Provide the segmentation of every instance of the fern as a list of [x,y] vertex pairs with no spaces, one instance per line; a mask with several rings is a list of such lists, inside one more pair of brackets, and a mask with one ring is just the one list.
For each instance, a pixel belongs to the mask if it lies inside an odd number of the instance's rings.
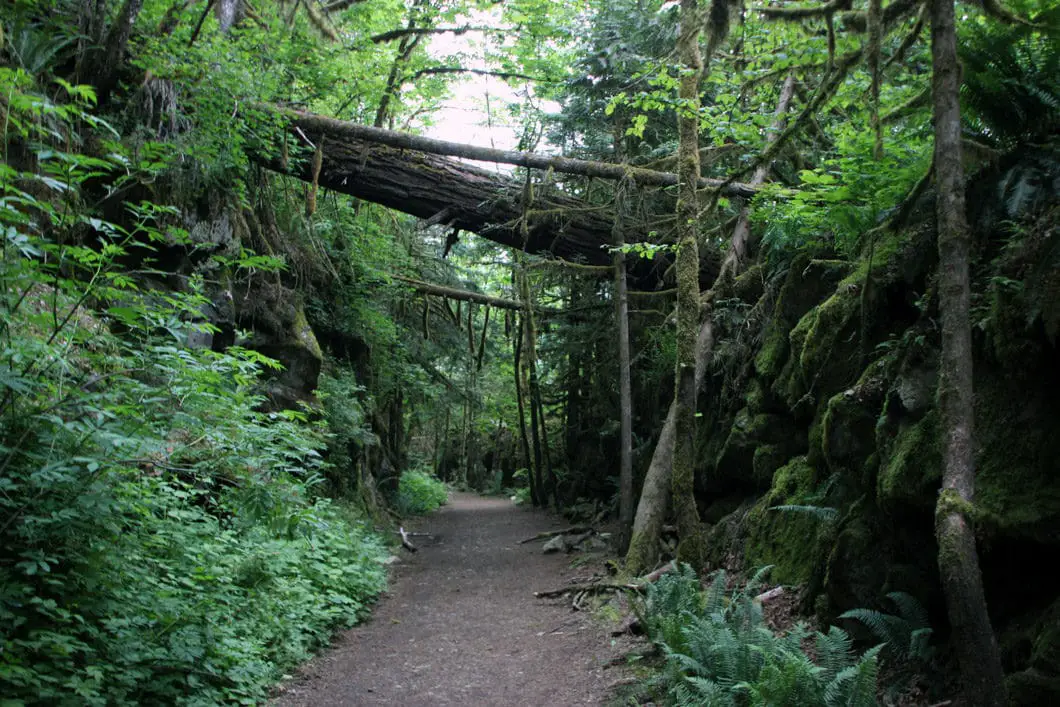
[[[760,604],[753,599],[770,568],[762,568],[743,586],[726,593],[726,574],[718,571],[705,591],[700,589],[696,574],[685,565],[648,590],[642,609],[650,638],[662,648],[667,662],[654,683],[666,690],[670,704],[731,706],[740,705],[826,707],[833,705],[875,705],[878,647],[859,657],[847,632],[833,626],[827,633],[814,632],[801,622],[782,635],[774,635],[765,625]],[[917,620],[922,608],[911,596],[902,595],[891,598],[902,616],[909,617],[907,624]],[[894,632],[900,629],[898,623],[888,622],[886,613],[865,611],[863,618]],[[804,649],[811,641],[815,647],[811,654]]]
[[877,705],[876,699],[878,675],[878,657],[883,645],[879,645],[866,652],[856,664],[841,671],[826,687],[824,693],[826,707],[867,707]]
[[[1045,31],[1020,25],[969,22],[962,28],[960,50],[964,74],[961,97],[967,112],[966,125],[978,138],[1002,148],[1010,148],[1021,142],[1035,141],[1052,134],[1060,125],[1060,44]],[[1055,26],[1060,18],[1060,9],[1053,8],[1036,19],[1041,26]]]
[[888,652],[899,660],[922,663],[928,661],[932,656],[930,641],[932,632],[927,611],[919,601],[911,595],[903,592],[891,592],[887,596],[897,609],[897,615],[863,608],[854,609],[841,614],[839,618],[856,620],[862,623],[872,632],[875,637],[887,645]]

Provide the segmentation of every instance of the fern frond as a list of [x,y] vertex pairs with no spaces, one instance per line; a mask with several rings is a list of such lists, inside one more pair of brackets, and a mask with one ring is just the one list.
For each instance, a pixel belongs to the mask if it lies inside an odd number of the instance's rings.
[[895,591],[887,594],[888,597],[898,610],[898,616],[904,619],[913,627],[919,629],[930,627],[930,621],[928,613],[926,609],[917,598],[907,592]]

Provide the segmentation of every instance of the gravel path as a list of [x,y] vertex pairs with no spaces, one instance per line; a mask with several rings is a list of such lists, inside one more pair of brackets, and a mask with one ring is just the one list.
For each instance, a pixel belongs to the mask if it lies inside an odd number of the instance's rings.
[[450,705],[527,706],[603,705],[608,684],[621,676],[600,667],[615,654],[604,628],[582,613],[572,611],[568,600],[538,601],[531,592],[561,586],[578,571],[570,568],[570,556],[541,554],[541,543],[517,544],[541,531],[563,527],[558,520],[542,512],[513,507],[510,501],[456,493],[440,512],[419,521],[417,531],[435,533],[435,538],[414,538],[421,550],[415,555],[404,553],[391,578],[391,591],[375,606],[370,622],[341,634],[332,648],[306,665],[295,679],[285,684],[273,704],[279,706],[379,705],[408,707]]

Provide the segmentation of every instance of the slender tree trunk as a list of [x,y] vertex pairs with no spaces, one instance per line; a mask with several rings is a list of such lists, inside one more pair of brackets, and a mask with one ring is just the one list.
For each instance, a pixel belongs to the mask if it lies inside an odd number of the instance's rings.
[[[625,209],[627,180],[618,182],[615,192],[613,239],[616,250],[614,254],[615,295],[620,403],[619,529],[617,537],[617,551],[623,553],[628,549],[633,524],[636,501],[634,495],[632,461],[632,406],[631,365],[626,258],[622,249],[625,244]],[[625,120],[616,120],[614,143],[616,161],[625,162],[623,146]]]
[[[536,370],[536,347],[534,325],[532,315],[528,308],[523,314],[524,353],[523,357],[527,378],[527,387],[530,399],[531,437],[533,448],[535,483],[539,494],[540,505],[544,506],[548,504],[548,490],[545,484],[543,464],[542,447],[539,423],[539,394]],[[529,304],[529,289],[526,283],[526,275],[525,270],[522,274],[522,295]]]
[[523,317],[518,316],[514,345],[514,368],[520,437],[524,466],[527,472],[527,478],[530,491],[532,504],[535,506],[539,505],[538,491],[534,477],[534,468],[531,454],[531,450],[526,423],[523,375],[522,351],[524,336],[523,330],[524,326]]
[[678,152],[677,251],[676,262],[677,284],[677,352],[675,378],[675,431],[672,478],[671,483],[679,542],[676,557],[698,568],[703,556],[702,529],[694,494],[694,462],[696,401],[695,366],[697,332],[700,320],[699,262],[697,241],[698,205],[697,190],[700,167],[698,147],[698,130],[699,84],[703,69],[699,46],[701,24],[697,0],[680,0],[680,27],[677,49],[682,70],[678,95],[683,107],[678,112]]
[[[634,522],[630,545],[626,557],[626,571],[637,576],[653,568],[658,558],[658,543],[670,503],[670,482],[673,463],[676,401],[671,406],[654,451],[644,483]],[[712,291],[735,275],[742,263],[746,261],[750,238],[749,208],[745,205],[734,228],[730,247]],[[701,323],[696,345],[695,386],[698,391],[702,386],[713,345],[712,316],[708,313]],[[766,138],[767,144],[774,142],[784,126],[786,113],[793,97],[795,84],[793,76],[789,76],[782,86],[771,131]],[[752,185],[756,186],[764,182],[769,170],[769,164],[762,164],[753,174]]]
[[959,104],[960,68],[957,55],[954,0],[933,0],[931,9],[939,272],[939,300],[942,335],[938,397],[943,448],[942,490],[936,510],[936,531],[939,547],[939,566],[962,677],[965,696],[969,704],[993,707],[1006,704],[1004,678],[995,636],[990,623],[978,561],[975,538],[968,513],[974,500],[973,403],[973,363],[969,308],[970,300],[969,265],[970,237],[966,216]]
[[545,481],[548,495],[553,506],[559,508],[557,482],[552,464],[546,420],[540,388],[540,382],[536,376],[536,366],[532,378],[532,396],[538,411],[538,419],[540,427],[540,433]]

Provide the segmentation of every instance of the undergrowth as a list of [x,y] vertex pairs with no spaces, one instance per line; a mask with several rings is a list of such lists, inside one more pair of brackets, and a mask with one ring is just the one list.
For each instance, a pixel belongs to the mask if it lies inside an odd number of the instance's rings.
[[801,707],[876,705],[878,662],[881,645],[859,654],[847,633],[835,626],[824,632],[811,630],[801,623],[779,636],[765,625],[761,604],[754,598],[765,569],[743,587],[728,592],[725,572],[717,572],[707,590],[702,590],[698,577],[690,566],[684,565],[650,586],[639,610],[649,638],[662,650],[666,660],[661,672],[651,682],[650,687],[663,692],[669,704],[726,707],[797,705]]
[[[178,292],[143,289],[129,267],[144,253],[186,242],[171,207],[129,202],[117,223],[103,219],[83,193],[89,181],[119,189],[153,177],[124,150],[113,129],[91,114],[92,90],[63,84],[44,93],[23,71],[0,68],[8,162],[0,166],[0,655],[0,704],[78,705],[259,703],[273,681],[339,627],[352,623],[384,586],[384,544],[347,510],[319,496],[328,426],[300,410],[268,412],[258,376],[277,362],[238,346],[219,352],[190,346],[207,299],[194,276]],[[106,143],[106,158],[82,155],[71,135],[79,133]],[[65,104],[47,97],[65,94]]]
[[427,472],[415,470],[407,470],[400,477],[397,501],[395,505],[397,511],[401,516],[414,515],[422,515],[430,512],[447,503],[448,499],[448,491],[445,484]]

